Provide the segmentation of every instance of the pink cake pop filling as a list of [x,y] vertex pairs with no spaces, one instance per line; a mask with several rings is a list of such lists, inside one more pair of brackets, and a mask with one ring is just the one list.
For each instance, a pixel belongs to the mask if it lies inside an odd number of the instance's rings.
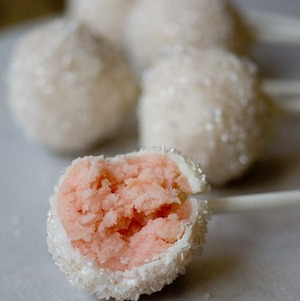
[[175,163],[165,155],[155,154],[148,154],[143,156],[125,157],[120,160],[108,161],[100,157],[96,158],[88,157],[77,161],[68,172],[58,192],[57,209],[59,217],[71,243],[73,248],[78,249],[82,255],[94,262],[96,266],[114,271],[122,271],[136,267],[159,258],[165,251],[183,236],[191,214],[191,205],[186,196],[191,193],[190,185]]

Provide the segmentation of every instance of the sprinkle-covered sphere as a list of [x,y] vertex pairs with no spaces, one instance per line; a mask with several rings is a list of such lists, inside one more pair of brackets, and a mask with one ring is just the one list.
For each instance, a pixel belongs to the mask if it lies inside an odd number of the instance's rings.
[[261,154],[267,142],[274,124],[274,119],[277,114],[272,103],[268,97],[262,93],[254,64],[223,50],[214,49],[199,52],[191,49],[181,53],[169,56],[156,63],[145,75],[143,79],[143,93],[140,101],[139,110],[140,142],[143,147],[162,145],[180,150],[184,154],[190,156],[201,165],[208,178],[209,182],[214,185],[222,185],[242,175]]
[[137,81],[126,62],[107,40],[96,38],[87,30],[76,21],[57,19],[39,27],[22,37],[12,58],[8,81],[8,101],[16,120],[30,138],[51,149],[64,152],[75,152],[84,150],[113,135],[121,125],[126,114],[136,102],[139,91]]

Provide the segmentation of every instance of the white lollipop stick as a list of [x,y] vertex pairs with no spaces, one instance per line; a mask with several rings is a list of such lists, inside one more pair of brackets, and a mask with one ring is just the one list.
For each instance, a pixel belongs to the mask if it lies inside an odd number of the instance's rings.
[[252,10],[246,10],[245,13],[254,32],[256,40],[268,43],[300,45],[300,20],[296,18],[278,14]]
[[209,207],[214,214],[226,213],[241,212],[255,210],[269,209],[284,208],[296,206],[300,206],[300,190],[296,190],[292,191],[288,191],[267,193],[238,196],[218,198],[208,200]]
[[275,98],[273,99],[278,102],[281,108],[288,112],[296,113],[294,112],[300,112],[300,80],[296,79],[292,80],[288,79],[289,80],[279,79],[265,79],[262,83],[262,89],[268,94]]
[[274,96],[300,96],[300,80],[298,79],[264,79],[262,84],[263,86],[263,90],[269,94],[273,95]]

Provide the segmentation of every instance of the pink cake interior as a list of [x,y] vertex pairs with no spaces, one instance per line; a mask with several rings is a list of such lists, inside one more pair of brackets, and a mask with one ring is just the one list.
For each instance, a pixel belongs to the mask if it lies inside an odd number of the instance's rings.
[[190,192],[190,187],[186,178],[182,176],[176,164],[163,154],[152,154],[146,156],[126,157],[120,161],[114,162],[92,158],[80,160],[69,170],[59,190],[57,208],[59,217],[68,236],[74,248],[79,249],[80,253],[93,261],[99,267],[109,269],[113,271],[124,270],[139,266],[155,259],[180,238],[184,233],[187,221],[191,213],[191,203],[185,199]]

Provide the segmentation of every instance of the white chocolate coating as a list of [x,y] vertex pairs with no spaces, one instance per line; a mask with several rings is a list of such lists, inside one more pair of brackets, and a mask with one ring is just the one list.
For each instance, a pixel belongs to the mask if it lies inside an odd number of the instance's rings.
[[86,1],[78,0],[69,0],[68,5],[69,10],[70,14],[84,24],[95,34],[100,36],[104,36],[112,42],[117,46],[121,48],[122,43],[123,39],[123,29],[125,20],[127,16],[129,10],[135,1],[136,0],[90,0]]
[[277,114],[268,97],[261,92],[255,65],[223,50],[214,49],[200,52],[190,49],[163,59],[155,65],[145,75],[143,82],[143,93],[140,100],[139,113],[140,139],[142,147],[148,147],[158,145],[164,145],[168,148],[175,148],[179,150],[185,155],[192,157],[195,162],[200,163],[210,183],[214,185],[222,185],[242,175],[260,156],[270,137],[270,133],[275,123],[274,119]]
[[30,138],[51,149],[64,152],[75,152],[84,150],[114,134],[123,121],[124,116],[132,108],[136,101],[139,93],[138,84],[128,65],[117,51],[105,40],[96,38],[77,22],[63,19],[57,19],[34,30],[22,38],[13,57],[8,80],[9,104],[16,119]]
[[239,52],[244,52],[248,49],[250,40],[250,34],[243,23],[239,14],[233,6],[228,1],[220,0],[154,0],[138,0],[130,13],[125,27],[126,47],[129,56],[135,69],[140,73],[154,62],[163,53],[189,46],[195,47],[199,49],[215,47],[222,47]]
[[[140,266],[123,271],[111,271],[107,269],[97,268],[93,263],[82,256],[79,251],[73,248],[63,227],[57,212],[57,204],[58,192],[62,184],[68,173],[79,160],[89,160],[89,157],[76,159],[65,172],[59,181],[54,194],[50,199],[51,207],[47,224],[48,239],[47,239],[49,250],[53,255],[53,259],[59,267],[61,271],[65,273],[73,286],[80,289],[86,290],[97,295],[98,298],[103,298],[108,299],[111,297],[117,300],[138,300],[141,294],[150,294],[160,290],[166,285],[171,283],[178,275],[184,273],[186,266],[190,263],[193,249],[194,251],[196,246],[198,251],[204,243],[207,223],[210,216],[206,201],[197,200],[192,198],[190,200],[192,207],[192,213],[182,237],[161,256],[157,259]],[[143,150],[106,159],[115,162],[123,159],[124,156],[133,158],[137,156],[141,156],[158,153],[168,156],[178,167],[181,172],[187,179],[191,187],[192,193],[200,193],[205,191],[207,187],[207,183],[201,169],[197,165],[173,151],[162,150]]]

